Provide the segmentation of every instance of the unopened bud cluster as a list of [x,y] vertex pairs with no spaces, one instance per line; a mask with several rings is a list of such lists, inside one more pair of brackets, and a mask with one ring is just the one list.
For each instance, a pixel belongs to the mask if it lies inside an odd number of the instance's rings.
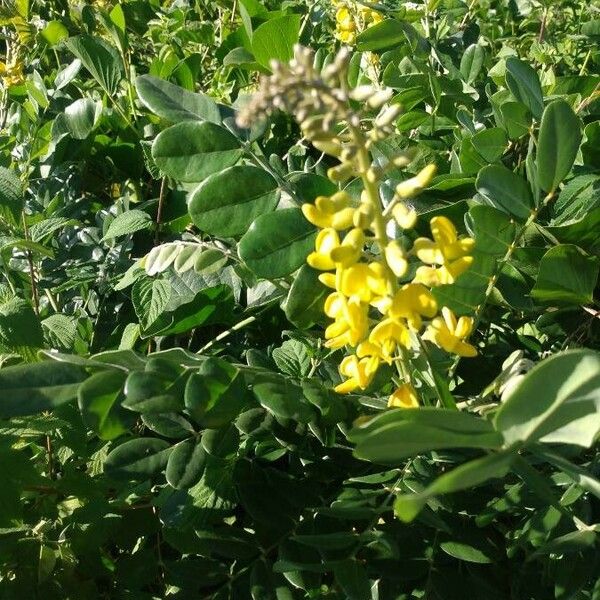
[[[355,139],[350,130],[360,130],[362,126],[361,115],[352,109],[349,101],[353,100],[378,111],[369,130],[368,143],[386,138],[392,130],[392,124],[402,111],[398,104],[388,104],[393,95],[392,89],[378,89],[368,84],[348,91],[348,72],[350,52],[347,48],[342,48],[330,63],[320,71],[314,65],[314,51],[296,44],[292,60],[287,65],[275,60],[271,62],[272,75],[262,78],[258,92],[252,98],[240,111],[237,121],[241,127],[248,127],[258,119],[264,118],[276,110],[284,111],[293,115],[300,125],[304,136],[313,142],[318,149],[347,163],[357,154]],[[351,167],[347,167],[347,179],[352,174]]]

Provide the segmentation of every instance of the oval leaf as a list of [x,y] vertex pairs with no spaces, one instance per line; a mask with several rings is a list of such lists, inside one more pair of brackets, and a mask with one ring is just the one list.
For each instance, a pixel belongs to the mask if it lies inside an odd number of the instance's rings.
[[476,183],[477,191],[488,204],[509,214],[524,220],[529,217],[533,203],[529,186],[523,178],[503,166],[497,165],[489,165],[479,172]]
[[169,457],[166,470],[166,478],[168,483],[173,487],[177,489],[187,489],[195,485],[201,478],[205,468],[206,462],[206,453],[200,442],[195,439],[188,439],[175,446]]
[[553,193],[561,182],[569,173],[573,165],[581,140],[581,132],[580,121],[569,104],[565,100],[559,99],[548,105],[542,117],[539,134],[537,158],[538,182],[541,188],[548,193]]
[[154,438],[138,438],[126,442],[113,449],[108,455],[104,464],[104,471],[106,475],[114,479],[125,480],[146,480],[162,470],[166,466],[171,449],[170,444],[166,441]]
[[279,193],[275,179],[262,169],[251,166],[233,166],[209,177],[196,189],[189,201],[189,212],[193,222],[202,232],[225,237],[234,237],[246,232],[256,217],[274,210],[279,200]]
[[209,175],[222,170],[232,165],[241,157],[242,153],[238,140],[227,130],[213,123],[205,122],[186,121],[173,126],[160,133],[155,140],[152,147],[152,155],[156,164],[164,174],[182,182],[200,182]]
[[313,249],[316,232],[316,228],[305,219],[300,209],[292,208],[277,211],[258,217],[252,224],[249,230],[242,238],[239,244],[239,253],[241,258],[258,277],[273,278],[283,277],[291,273],[303,265],[309,252]]

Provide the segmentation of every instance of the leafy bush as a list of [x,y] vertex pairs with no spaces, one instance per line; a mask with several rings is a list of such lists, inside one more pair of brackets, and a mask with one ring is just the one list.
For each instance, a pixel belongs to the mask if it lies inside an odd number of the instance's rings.
[[90,3],[14,0],[0,7],[5,59],[0,65],[0,460],[5,479],[0,490],[0,598],[91,598],[341,598],[362,599],[455,598],[589,600],[600,598],[600,454],[600,380],[598,278],[600,267],[600,64],[598,15],[583,1],[432,0],[416,3],[207,1],[111,0]]

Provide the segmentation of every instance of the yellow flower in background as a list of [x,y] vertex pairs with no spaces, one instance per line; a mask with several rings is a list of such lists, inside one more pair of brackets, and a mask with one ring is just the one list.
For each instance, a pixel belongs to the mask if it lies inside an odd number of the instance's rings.
[[352,45],[355,43],[357,34],[374,25],[382,21],[383,17],[380,13],[358,3],[353,0],[334,0],[333,4],[336,8],[335,20],[336,24],[335,36],[345,44]]
[[464,341],[471,333],[473,326],[473,320],[471,317],[461,316],[458,320],[452,311],[446,307],[442,307],[442,317],[437,317],[432,321],[422,339],[428,339],[446,351],[453,354],[464,357],[473,357],[477,355],[477,349],[472,345]]
[[390,396],[387,403],[388,408],[415,408],[419,406],[418,398],[415,390],[412,385],[405,383],[397,388]]
[[23,84],[25,81],[25,75],[23,71],[23,63],[16,58],[7,63],[9,64],[0,61],[0,79],[2,80],[3,86],[7,88]]
[[414,281],[429,286],[434,286],[454,283],[457,277],[467,270],[474,260],[470,254],[474,247],[475,243],[473,239],[468,237],[462,239],[458,239],[457,231],[452,222],[444,216],[438,216],[431,219],[431,229],[433,240],[426,238],[419,238],[414,242],[413,251],[422,262],[429,266],[418,267]]

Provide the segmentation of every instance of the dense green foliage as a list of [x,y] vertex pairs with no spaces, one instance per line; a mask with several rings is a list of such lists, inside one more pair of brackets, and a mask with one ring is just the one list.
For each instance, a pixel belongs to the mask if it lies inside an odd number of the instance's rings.
[[[598,278],[600,257],[600,13],[584,0],[432,0],[413,3],[386,1],[371,5],[378,18],[350,26],[327,0],[273,2],[269,0],[128,0],[79,3],[68,0],[5,0],[0,6],[4,60],[0,66],[0,518],[0,599],[34,598],[369,599],[600,600],[600,379]],[[242,129],[235,118],[275,59],[287,63],[297,42],[314,49],[317,68],[330,64],[342,38],[352,43],[348,87],[370,83],[391,88],[402,109],[392,135],[373,144],[371,156],[382,168],[400,153],[411,158],[405,168],[388,168],[382,196],[389,201],[395,186],[433,162],[438,174],[412,203],[419,213],[418,235],[429,235],[430,217],[444,215],[475,239],[474,265],[454,283],[435,288],[437,303],[475,320],[476,358],[453,358],[428,342],[412,362],[422,407],[388,410],[392,371],[385,365],[364,393],[334,394],[342,353],[322,345],[326,289],[306,262],[317,231],[303,216],[299,205],[339,189],[325,175],[338,162],[306,141],[296,121],[282,111]],[[342,187],[358,199],[361,184],[353,179]],[[336,3],[357,15],[358,3]]]

